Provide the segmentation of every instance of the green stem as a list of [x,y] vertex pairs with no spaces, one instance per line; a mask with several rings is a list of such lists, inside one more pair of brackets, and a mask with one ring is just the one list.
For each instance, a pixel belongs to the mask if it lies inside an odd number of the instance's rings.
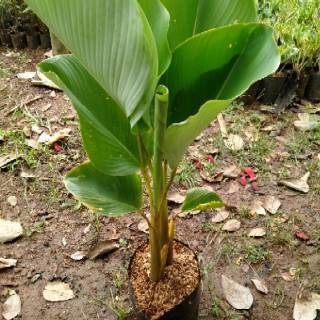
[[[149,240],[157,242],[155,246],[151,244],[151,280],[155,281],[159,281],[161,277],[161,264],[161,250],[164,245],[168,243],[168,216],[166,203],[162,200],[165,189],[163,163],[164,156],[163,152],[164,148],[164,139],[166,127],[169,95],[168,90],[165,86],[159,86],[156,93],[155,100],[154,125],[154,143],[153,176],[153,209],[154,215],[152,223],[154,223],[154,230],[149,234],[152,235]],[[160,264],[158,264],[158,258],[160,255]],[[158,246],[158,252],[153,251],[157,248]]]

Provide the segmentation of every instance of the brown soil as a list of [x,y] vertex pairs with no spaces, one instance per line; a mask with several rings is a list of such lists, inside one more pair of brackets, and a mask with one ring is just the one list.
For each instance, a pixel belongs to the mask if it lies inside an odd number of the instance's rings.
[[[217,319],[222,320],[291,320],[295,297],[301,288],[311,292],[320,292],[320,159],[320,131],[301,133],[292,126],[297,117],[296,112],[305,112],[320,107],[303,103],[278,116],[262,112],[258,105],[232,107],[224,114],[229,132],[241,135],[245,140],[245,149],[235,154],[224,147],[217,122],[213,122],[198,141],[190,147],[173,189],[183,194],[189,186],[210,185],[229,206],[230,218],[241,220],[241,229],[233,233],[227,233],[222,230],[223,223],[215,224],[211,222],[214,210],[178,218],[176,237],[196,252],[199,259],[202,278],[199,320]],[[66,191],[62,179],[66,172],[86,159],[81,143],[76,116],[67,98],[60,92],[31,85],[29,80],[18,80],[15,73],[35,70],[36,64],[44,58],[44,51],[8,51],[0,48],[0,136],[4,135],[4,141],[0,142],[0,156],[14,152],[24,156],[0,171],[0,218],[21,222],[25,231],[24,236],[11,243],[0,245],[0,257],[19,259],[16,267],[0,271],[0,308],[8,296],[8,289],[13,289],[20,295],[22,302],[21,320],[90,320],[97,319],[110,320],[123,319],[132,308],[128,296],[127,267],[132,253],[148,237],[137,228],[141,218],[136,213],[118,218],[96,217],[82,206]],[[71,135],[60,142],[61,152],[45,147],[35,150],[25,145],[25,131],[36,124],[48,133],[67,127],[72,129]],[[254,304],[249,311],[234,310],[226,301],[221,286],[221,274],[249,287],[254,297]],[[233,164],[242,169],[250,165],[257,174],[257,190],[253,189],[250,183],[245,187],[239,184],[239,179],[223,178],[209,183],[200,177],[199,161],[210,176],[214,177],[225,167]],[[59,279],[69,283],[75,294],[75,298],[66,302],[52,303],[44,301],[42,292],[48,281]],[[75,261],[69,257],[77,251],[89,252],[94,244],[106,240],[112,240],[120,243],[120,249],[94,261],[87,259]],[[258,216],[250,213],[251,202],[262,199],[269,195],[277,196],[283,204],[276,215]],[[304,195],[277,184],[278,180],[285,177],[300,177],[308,171],[312,174],[309,180],[310,192]],[[265,281],[270,292],[265,296],[257,291],[250,280],[259,276]],[[248,231],[256,227],[264,227],[267,233],[265,237],[254,239],[247,237]],[[250,142],[248,129],[254,127],[262,139],[257,146]],[[213,164],[208,165],[207,156],[215,149],[220,149]],[[36,173],[36,178],[26,179],[20,173],[27,168]],[[17,196],[17,206],[11,206],[6,199],[10,196]],[[310,240],[298,239],[295,234],[302,230]],[[261,129],[271,125],[278,127],[270,132]],[[231,185],[237,186],[237,191],[230,193]],[[271,151],[265,153],[265,142]],[[32,132],[32,138],[37,139],[37,134]],[[41,97],[33,102],[26,103],[37,97]],[[179,205],[171,205],[174,210]]]
[[157,283],[150,281],[149,272],[150,274],[150,259],[149,246],[145,245],[138,249],[134,256],[132,261],[130,277],[138,308],[151,319],[158,319],[171,310],[192,294],[199,284],[200,276],[197,259],[191,249],[175,241],[173,250],[174,250],[173,264],[165,267],[164,277]]

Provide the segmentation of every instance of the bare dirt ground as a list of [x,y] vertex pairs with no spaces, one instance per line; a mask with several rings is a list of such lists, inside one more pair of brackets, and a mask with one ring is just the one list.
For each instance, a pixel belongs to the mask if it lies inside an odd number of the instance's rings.
[[[320,129],[303,132],[296,129],[293,125],[298,113],[320,113],[320,106],[302,102],[278,116],[262,110],[260,105],[248,106],[235,104],[223,115],[229,133],[238,134],[245,140],[244,146],[238,151],[231,151],[225,146],[218,123],[214,122],[190,148],[180,168],[174,188],[182,195],[189,186],[209,185],[225,200],[229,217],[241,221],[241,228],[234,232],[223,231],[222,227],[226,221],[219,223],[211,222],[216,212],[210,211],[178,217],[177,228],[177,238],[186,243],[197,252],[201,264],[202,278],[202,293],[199,318],[203,320],[218,319],[286,320],[291,318],[296,295],[300,291],[320,293]],[[0,157],[12,153],[22,155],[0,171],[0,218],[20,222],[24,229],[24,235],[13,242],[0,244],[0,257],[18,259],[17,267],[0,271],[0,306],[4,303],[12,289],[21,297],[22,309],[18,319],[28,320],[79,319],[124,319],[131,307],[128,296],[126,268],[133,250],[147,238],[146,234],[138,229],[140,217],[134,213],[120,218],[95,217],[68,194],[62,182],[63,175],[75,165],[82,162],[86,157],[81,147],[76,115],[67,99],[61,92],[42,87],[31,86],[30,81],[16,78],[17,72],[34,71],[36,63],[44,58],[44,51],[30,51],[12,52],[0,48]],[[251,289],[255,302],[249,311],[234,310],[226,301],[221,285],[222,274]],[[63,302],[47,302],[41,294],[47,283],[53,280],[59,280],[69,284],[75,295],[74,299]],[[72,260],[69,256],[78,251],[88,252],[97,242],[109,240],[119,243],[119,249],[101,258],[94,260],[86,259],[79,261]],[[50,134],[66,128],[71,128],[71,134],[52,146],[41,144],[36,148],[26,145],[26,140],[37,141],[40,131]],[[282,204],[275,214],[258,215],[252,211],[252,203],[257,200],[263,201],[270,195],[275,196]],[[249,166],[256,172],[256,181],[243,186],[244,178],[228,178],[222,175],[221,170],[233,164],[242,171]],[[278,184],[281,179],[302,177],[306,172],[310,172],[308,194],[295,191]],[[251,278],[263,279],[269,290],[268,294],[259,293],[252,283]],[[258,227],[263,228],[267,234],[259,238],[248,237],[248,231]],[[15,205],[7,201],[9,196],[15,196],[18,201]],[[172,210],[179,205],[172,203]]]

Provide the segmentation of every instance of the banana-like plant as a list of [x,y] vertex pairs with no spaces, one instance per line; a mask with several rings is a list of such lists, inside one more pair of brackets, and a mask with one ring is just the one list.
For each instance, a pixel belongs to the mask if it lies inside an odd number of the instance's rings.
[[[254,0],[48,0],[25,0],[31,9],[42,19],[72,53],[46,60],[40,64],[41,71],[64,90],[72,102],[79,116],[82,138],[89,160],[69,172],[65,178],[65,186],[75,197],[92,209],[109,216],[117,216],[130,212],[138,211],[148,221],[151,258],[151,280],[156,281],[162,278],[164,266],[172,262],[172,246],[174,235],[174,219],[168,217],[166,197],[180,161],[188,146],[216,116],[253,83],[276,70],[280,60],[270,27],[257,23]],[[186,211],[223,206],[220,197],[205,189],[198,188],[188,191],[182,209]],[[142,178],[145,185],[150,205],[150,219],[142,210]]]

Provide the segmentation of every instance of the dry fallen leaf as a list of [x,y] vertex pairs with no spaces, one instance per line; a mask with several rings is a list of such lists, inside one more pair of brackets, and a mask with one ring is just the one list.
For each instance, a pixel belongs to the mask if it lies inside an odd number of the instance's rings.
[[46,132],[42,132],[38,139],[38,143],[44,143],[48,145],[51,145],[60,140],[61,140],[70,135],[70,132],[73,131],[69,128],[65,128],[63,129],[62,129],[52,135],[47,134]]
[[108,254],[118,249],[119,249],[119,245],[113,241],[107,240],[106,240],[98,243],[87,255],[88,258],[92,260],[93,260]]
[[2,314],[5,320],[11,320],[13,319],[20,314],[21,310],[21,300],[19,296],[20,295],[14,294],[7,299],[3,306]]
[[223,275],[222,275],[221,279],[221,283],[224,293],[226,299],[230,305],[236,309],[240,310],[245,309],[250,309],[253,303],[253,297],[249,288],[243,286],[237,283]]
[[12,206],[15,207],[17,204],[17,198],[14,196],[10,196],[7,198],[7,202]]
[[255,286],[257,290],[265,294],[269,293],[268,292],[268,289],[266,284],[265,281],[260,279],[254,278],[255,279],[251,279],[251,280]]
[[281,275],[282,279],[288,282],[291,282],[295,280],[295,276],[291,274],[288,272],[282,272]]
[[230,232],[233,232],[239,230],[241,226],[241,222],[235,219],[232,219],[228,221],[223,225],[222,230]]
[[230,134],[228,138],[224,141],[226,147],[231,150],[234,151],[238,151],[242,149],[243,149],[244,143],[243,139],[238,135]]
[[82,251],[78,251],[76,252],[71,255],[70,256],[71,259],[77,261],[83,260],[85,258],[86,254]]
[[297,297],[295,303],[293,312],[293,316],[294,320],[312,320],[316,319],[317,315],[317,310],[320,310],[320,295],[318,294],[312,293],[310,298],[308,299],[299,299],[299,297]]
[[142,219],[138,224],[137,229],[138,227],[138,230],[142,232],[147,234],[149,229],[147,221],[144,219]]
[[219,125],[222,137],[224,138],[228,137],[228,134],[224,118],[222,113],[218,114],[217,118]]
[[43,292],[43,296],[46,301],[54,302],[65,301],[69,300],[74,298],[74,294],[69,285],[69,284],[63,282],[57,281],[52,281],[54,282],[49,282],[46,286]]
[[248,233],[248,236],[251,237],[263,237],[266,233],[266,232],[264,228],[253,228],[255,229],[251,229]]
[[3,269],[4,269],[16,266],[17,261],[16,259],[12,259],[0,258],[0,270]]
[[237,178],[241,173],[241,169],[234,165],[227,167],[223,169],[223,174],[225,177],[232,178]]
[[266,215],[266,211],[263,206],[263,202],[259,200],[255,200],[252,205],[251,208],[251,213],[253,214],[262,215]]
[[0,243],[4,243],[10,241],[11,241],[17,238],[23,234],[23,229],[20,223],[16,222],[9,221],[1,219],[0,220]]
[[185,198],[185,196],[180,194],[181,193],[175,192],[170,192],[167,197],[168,201],[178,204],[182,204],[184,202]]
[[276,214],[281,205],[281,201],[277,198],[273,196],[267,196],[265,199],[264,203],[264,207],[268,212],[272,214]]
[[307,182],[310,175],[310,174],[308,171],[304,176],[299,179],[288,179],[279,181],[279,184],[286,186],[290,188],[304,193],[308,193],[310,189],[310,188]]
[[228,218],[229,216],[229,212],[223,208],[219,209],[217,209],[215,210],[216,214],[212,217],[211,222],[214,223],[218,223],[222,222]]
[[320,127],[320,117],[313,115],[308,114],[310,113],[300,113],[299,115],[298,113],[299,120],[295,121],[294,122],[294,126],[298,129],[302,131],[309,131],[317,128]]
[[36,74],[36,72],[24,72],[22,73],[18,73],[17,76],[18,79],[23,79],[25,80],[34,78]]
[[4,168],[5,167],[12,162],[22,157],[20,156],[22,155],[12,154],[7,154],[9,155],[1,156],[0,159],[0,168]]

